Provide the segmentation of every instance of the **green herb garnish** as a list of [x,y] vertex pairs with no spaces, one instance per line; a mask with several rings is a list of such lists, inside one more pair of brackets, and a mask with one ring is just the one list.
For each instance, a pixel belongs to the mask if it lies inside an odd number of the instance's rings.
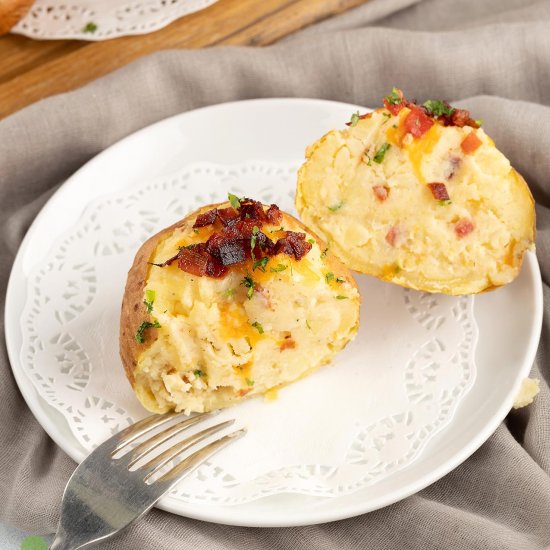
[[156,292],[153,290],[146,290],[144,303],[147,309],[148,313],[151,313],[153,309],[153,305],[155,300]]
[[193,228],[193,232],[196,234],[199,234],[199,229],[197,228]]
[[391,145],[388,143],[384,143],[384,144],[380,146],[380,147],[375,154],[373,158],[374,162],[380,164],[383,162],[386,152],[390,149]]
[[309,238],[308,241],[309,243],[313,245],[315,244],[315,240],[313,238]]
[[248,273],[243,279],[240,283],[248,289],[247,294],[248,299],[251,299],[253,295],[256,284],[255,283],[251,276]]
[[87,33],[94,33],[98,28],[97,24],[93,22],[89,22],[82,28],[82,32]]
[[283,226],[280,227],[280,228],[272,230],[271,232],[270,230],[270,233],[274,233],[278,232],[283,231],[285,230]]
[[260,335],[264,333],[264,330],[262,326],[259,322],[256,321],[250,325],[256,328]]
[[345,282],[346,281],[345,278],[341,277],[337,277],[336,280],[336,282],[341,284]]
[[328,252],[329,249],[330,248],[326,247],[321,254],[320,256],[323,260],[325,258]]
[[277,266],[273,267],[270,268],[270,271],[273,272],[280,272],[284,271],[287,267],[286,265],[282,264],[278,264]]
[[195,376],[200,377],[204,376],[206,374],[201,370],[195,370],[194,373]]
[[352,127],[353,127],[357,125],[360,119],[360,115],[358,111],[354,113],[351,116],[350,122],[347,124]]
[[449,199],[445,199],[447,200],[440,200],[438,201],[439,205],[443,206],[447,206],[452,204],[452,201]]
[[134,339],[139,343],[144,343],[144,335],[143,335],[145,330],[151,328],[161,328],[160,324],[157,320],[153,321],[155,322],[143,321],[140,326],[137,330]]
[[309,321],[306,319],[305,323],[308,329],[311,330],[311,327]]
[[341,300],[348,299],[348,297],[343,295],[338,295],[337,294],[336,299]]
[[259,232],[259,227],[255,226],[254,226],[252,230],[252,234],[250,243],[251,249],[251,256],[253,261],[255,261],[254,249],[256,245],[257,235]]
[[245,199],[241,198],[240,198],[235,195],[231,193],[228,193],[228,199],[232,206],[234,208],[238,210],[239,209],[241,205],[241,201]]
[[264,257],[259,260],[255,261],[253,265],[253,271],[257,268],[264,272],[266,271],[265,268],[268,262],[269,262],[269,258],[268,257]]
[[328,208],[331,212],[335,212],[341,208],[342,208],[343,204],[344,204],[343,201],[340,201],[340,202],[334,205],[330,206],[328,206]]
[[249,386],[253,386],[255,382],[253,382],[255,381],[248,378],[245,379],[247,385]]
[[327,272],[325,276],[326,282],[329,283],[333,280],[334,280],[334,274],[331,272]]
[[478,126],[482,126],[483,122],[484,122],[483,119],[475,119],[475,122]]
[[401,103],[402,102],[402,98],[400,94],[398,89],[394,86],[391,93],[387,96],[385,98],[388,103],[392,105],[397,105]]
[[442,116],[451,116],[455,109],[453,108],[445,102],[438,100],[427,100],[422,106],[429,112],[427,113],[437,117]]
[[235,289],[234,288],[230,288],[224,292],[224,296],[229,297],[233,297],[235,293]]

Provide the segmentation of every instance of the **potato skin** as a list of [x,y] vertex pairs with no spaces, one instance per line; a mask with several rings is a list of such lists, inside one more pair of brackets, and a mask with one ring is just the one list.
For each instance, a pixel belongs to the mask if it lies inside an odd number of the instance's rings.
[[[228,202],[205,205],[189,214],[185,218],[162,230],[148,239],[138,250],[128,274],[121,307],[119,342],[120,355],[126,375],[131,385],[135,388],[135,378],[134,374],[139,356],[157,340],[158,329],[154,328],[147,329],[143,334],[144,342],[139,344],[135,339],[136,331],[143,321],[153,321],[144,302],[144,293],[148,281],[149,263],[158,245],[177,229],[184,229],[193,225],[197,216],[214,208],[224,208],[230,206]],[[283,217],[282,222],[283,226],[291,224],[310,234],[316,240],[319,247],[323,250],[327,249],[327,243],[300,221],[287,213],[282,212]],[[350,271],[341,264],[334,254],[327,250],[325,262],[332,270],[346,273],[350,285],[358,291],[357,284]]]

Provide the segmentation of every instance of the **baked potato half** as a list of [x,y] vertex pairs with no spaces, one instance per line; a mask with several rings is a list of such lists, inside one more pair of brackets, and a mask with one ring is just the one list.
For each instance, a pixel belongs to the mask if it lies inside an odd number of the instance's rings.
[[298,174],[296,206],[302,220],[331,243],[331,250],[351,269],[413,289],[456,295],[482,292],[511,282],[519,272],[525,251],[534,247],[535,229],[534,202],[527,184],[476,121],[465,110],[455,109],[442,101],[427,101],[422,107],[407,101],[400,90],[395,89],[384,99],[384,107],[365,115],[354,114],[347,129],[330,131],[306,150],[306,160]]
[[269,208],[254,201],[231,196],[231,202],[206,206],[150,238],[138,251],[129,273],[122,304],[120,324],[120,353],[127,376],[138,398],[146,409],[158,413],[174,411],[201,412],[228,406],[294,381],[312,372],[327,362],[354,337],[358,327],[360,298],[353,276],[332,254],[322,239],[289,214],[283,213],[274,205]]

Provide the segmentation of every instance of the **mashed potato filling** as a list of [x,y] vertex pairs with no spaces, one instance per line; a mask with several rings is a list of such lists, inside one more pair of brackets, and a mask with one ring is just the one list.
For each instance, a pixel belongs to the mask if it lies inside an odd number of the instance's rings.
[[[344,131],[331,131],[307,149],[307,160],[299,172],[296,205],[303,221],[331,241],[336,255],[350,268],[412,288],[452,294],[474,293],[510,282],[517,274],[525,251],[531,247],[534,239],[534,211],[532,198],[524,181],[481,128],[445,126],[437,122],[420,138],[406,132],[404,121],[411,109],[405,107],[395,116],[381,108]],[[436,200],[428,185],[434,181],[445,185],[450,201]],[[465,152],[463,142],[472,131],[480,142],[475,150]]]
[[[205,411],[230,405],[247,396],[263,393],[301,378],[325,363],[354,336],[358,325],[359,295],[347,272],[341,273],[332,272],[326,261],[326,254],[316,243],[307,256],[298,261],[284,254],[271,257],[264,270],[252,268],[251,262],[233,267],[225,277],[219,279],[185,273],[174,264],[163,267],[150,266],[145,291],[154,291],[152,316],[159,322],[158,337],[138,358],[135,370],[135,391],[144,405],[152,411]],[[206,227],[196,230],[189,228],[177,229],[157,246],[150,262],[160,263],[172,256],[182,246],[204,241],[210,236],[211,228]],[[252,277],[255,285],[252,292],[242,283],[246,276]],[[285,229],[302,231],[301,227],[292,228],[285,217]],[[277,228],[264,225],[263,231],[276,233]]]

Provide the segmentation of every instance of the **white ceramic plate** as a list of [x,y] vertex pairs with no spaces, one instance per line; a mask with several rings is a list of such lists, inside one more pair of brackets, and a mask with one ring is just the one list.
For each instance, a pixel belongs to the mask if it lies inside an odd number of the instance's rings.
[[[132,193],[153,201],[173,185],[176,200],[179,182],[186,180],[184,192],[198,195],[193,199],[180,197],[185,207],[202,198],[213,176],[236,189],[241,185],[250,189],[250,170],[258,170],[258,195],[278,196],[283,188],[287,202],[293,183],[292,167],[300,163],[305,146],[333,127],[341,127],[358,106],[332,102],[303,99],[271,99],[222,104],[172,117],[134,134],[100,154],[65,183],[42,210],[26,236],[15,261],[9,283],[6,307],[6,338],[14,375],[30,408],[51,437],[76,461],[84,459],[91,440],[83,438],[58,398],[51,397],[55,390],[38,380],[53,365],[28,359],[30,350],[36,350],[29,341],[29,331],[45,332],[48,324],[29,326],[29,303],[39,285],[41,294],[56,287],[56,278],[47,283],[43,271],[63,238],[80,234],[77,229],[104,203],[110,208],[99,226],[109,226],[119,207],[122,219],[130,208],[123,198]],[[455,299],[465,313],[461,318],[471,317],[468,330],[480,333],[476,350],[475,338],[470,342],[477,366],[477,377],[473,357],[466,360],[470,375],[465,377],[451,410],[410,457],[372,481],[329,493],[327,487],[313,492],[308,485],[280,487],[262,498],[240,498],[227,503],[215,499],[202,503],[180,492],[165,497],[158,506],[174,513],[220,523],[251,526],[287,526],[312,524],[351,517],[396,502],[437,480],[472,454],[493,432],[509,410],[523,378],[527,377],[535,354],[542,322],[542,291],[538,266],[534,254],[528,254],[518,280],[502,289],[472,298]],[[266,404],[257,398],[226,412],[241,419],[265,418],[266,424],[276,421],[283,410],[292,412],[286,420],[292,424],[305,413],[296,405],[300,398],[324,394],[340,372],[359,377],[364,390],[358,394],[368,407],[354,419],[359,429],[369,430],[378,408],[403,399],[390,378],[401,365],[395,364],[395,350],[404,350],[415,339],[414,320],[404,318],[400,331],[382,313],[388,303],[404,303],[422,307],[423,297],[366,277],[358,278],[367,307],[363,313],[362,334],[338,357],[336,369],[327,368],[285,390],[278,403]],[[134,249],[113,263],[113,289],[105,316],[86,319],[97,326],[100,341],[116,340],[114,329],[124,274]],[[113,398],[112,411],[119,406],[125,415],[136,404],[126,386],[112,346],[95,361],[108,360],[114,379],[125,387],[124,393]],[[237,463],[240,451],[252,454],[262,427],[251,421],[251,431],[241,447],[235,445],[219,456],[217,464]],[[347,393],[334,401],[333,424],[344,421],[350,398]],[[148,225],[148,233],[174,221],[160,219],[158,228]],[[444,297],[436,297],[442,307],[454,305]],[[297,444],[282,433],[281,445]],[[389,343],[376,344],[387,336]],[[318,452],[329,452],[330,444]],[[102,235],[101,246],[109,244]],[[367,338],[378,331],[379,338]]]

